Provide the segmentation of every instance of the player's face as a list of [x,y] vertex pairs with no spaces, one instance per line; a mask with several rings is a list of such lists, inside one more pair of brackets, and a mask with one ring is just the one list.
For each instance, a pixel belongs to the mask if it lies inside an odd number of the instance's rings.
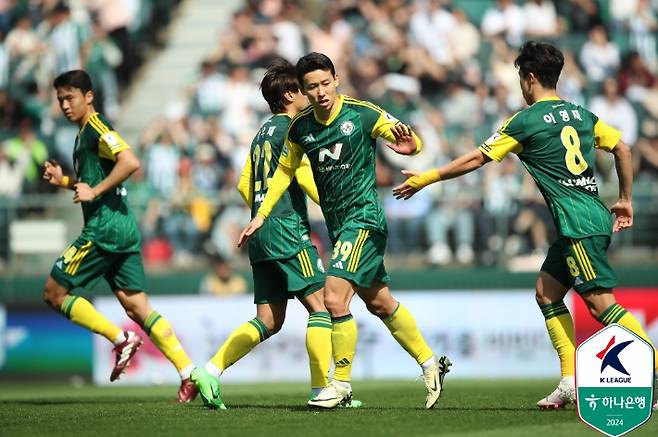
[[93,101],[93,92],[89,91],[83,94],[83,93],[80,89],[72,87],[63,87],[57,89],[57,97],[60,108],[68,120],[72,122],[79,123],[83,120]]
[[303,80],[303,85],[304,91],[315,111],[320,114],[328,116],[331,112],[337,96],[338,79],[337,75],[333,77],[329,70],[315,70],[304,75]]

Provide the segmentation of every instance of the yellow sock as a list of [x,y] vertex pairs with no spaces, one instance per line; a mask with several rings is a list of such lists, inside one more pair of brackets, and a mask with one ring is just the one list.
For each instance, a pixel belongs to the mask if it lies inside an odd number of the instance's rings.
[[607,308],[599,317],[598,320],[606,326],[613,323],[617,323],[623,326],[642,338],[650,344],[654,349],[655,368],[658,373],[658,353],[639,322],[633,315],[618,304],[616,303]]
[[393,336],[402,347],[416,360],[418,364],[422,364],[431,358],[434,354],[427,344],[417,327],[416,322],[412,314],[400,302],[393,314],[383,321]]
[[575,340],[573,320],[565,303],[561,301],[553,304],[540,305],[540,308],[546,320],[546,325],[551,342],[558,354],[561,365],[561,377],[574,376],[574,370]]
[[332,318],[332,328],[331,335],[332,351],[335,369],[334,372],[334,379],[341,381],[348,382],[351,380],[351,373],[358,335],[356,323],[351,314],[335,318]]
[[89,301],[79,296],[68,295],[65,299],[60,308],[60,312],[67,318],[73,322],[103,336],[113,343],[121,335],[123,331],[98,312]]
[[189,376],[193,366],[192,362],[177,338],[171,325],[168,320],[155,311],[152,311],[143,323],[143,328],[155,345],[176,368],[184,380]]
[[234,330],[220,348],[215,355],[209,361],[222,371],[223,371],[243,357],[257,345],[270,337],[270,332],[260,319],[254,318],[248,322],[244,323]]
[[306,336],[306,345],[309,357],[309,361],[311,378],[311,388],[321,388],[327,386],[329,382],[329,375],[332,351],[331,343],[332,339],[332,326],[330,316],[328,312],[314,312],[309,315]]

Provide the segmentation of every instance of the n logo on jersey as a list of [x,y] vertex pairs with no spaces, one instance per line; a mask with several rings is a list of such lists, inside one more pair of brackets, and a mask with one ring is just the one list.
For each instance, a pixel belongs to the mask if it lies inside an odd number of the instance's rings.
[[326,148],[321,148],[319,152],[318,158],[319,162],[324,162],[327,156],[334,160],[338,160],[341,156],[341,154],[343,143],[335,143],[330,149]]

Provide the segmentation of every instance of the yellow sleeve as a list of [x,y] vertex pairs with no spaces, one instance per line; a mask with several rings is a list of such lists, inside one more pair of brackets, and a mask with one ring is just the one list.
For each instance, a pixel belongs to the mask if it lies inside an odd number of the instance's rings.
[[318,191],[316,185],[314,181],[309,159],[305,155],[301,160],[299,168],[296,171],[295,176],[299,185],[304,191],[316,204],[320,203]]
[[504,133],[496,132],[479,147],[480,151],[495,161],[500,162],[509,152],[520,153],[523,149],[522,145],[514,138]]
[[103,158],[110,159],[108,160],[116,161],[116,155],[122,151],[129,149],[130,147],[124,139],[115,131],[108,131],[101,134],[99,138],[99,142],[98,155]]
[[268,185],[268,191],[257,213],[265,218],[270,214],[273,208],[288,188],[302,159],[303,151],[299,145],[292,142],[286,137],[285,144],[280,157],[278,166],[273,176]]
[[621,137],[621,132],[614,128],[608,125],[599,119],[596,123],[594,127],[594,147],[601,149],[608,151],[610,151],[615,147],[619,141]]
[[247,156],[247,158],[241,174],[239,180],[237,189],[241,195],[248,207],[251,207],[253,204],[253,196],[254,198],[253,188],[252,167],[251,156]]
[[[391,128],[400,123],[400,121],[387,112],[382,110],[379,117],[376,121],[371,132],[371,138],[382,138],[391,143],[395,143],[396,141],[395,136],[391,133]],[[419,153],[422,149],[422,142],[415,132],[411,131],[416,144],[416,150],[414,154]]]

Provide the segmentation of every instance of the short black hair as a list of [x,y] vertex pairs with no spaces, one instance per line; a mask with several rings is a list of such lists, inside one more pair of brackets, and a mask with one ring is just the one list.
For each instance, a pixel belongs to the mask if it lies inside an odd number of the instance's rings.
[[269,106],[273,114],[285,112],[286,101],[284,96],[286,92],[295,92],[300,91],[300,86],[297,80],[295,68],[290,62],[282,58],[275,58],[268,66],[260,85],[262,94]]
[[316,52],[312,52],[299,59],[296,65],[297,77],[299,82],[303,87],[303,76],[308,73],[317,70],[330,71],[333,78],[336,74],[334,65],[330,58],[321,53]]
[[80,89],[83,94],[85,94],[89,91],[93,91],[92,82],[87,72],[83,70],[70,70],[59,75],[54,79],[53,85],[55,89],[64,88],[73,88]]
[[541,85],[546,88],[555,89],[562,69],[564,65],[564,57],[561,51],[554,46],[545,42],[527,41],[519,50],[519,54],[513,63],[519,70],[523,78],[532,72],[536,76]]

